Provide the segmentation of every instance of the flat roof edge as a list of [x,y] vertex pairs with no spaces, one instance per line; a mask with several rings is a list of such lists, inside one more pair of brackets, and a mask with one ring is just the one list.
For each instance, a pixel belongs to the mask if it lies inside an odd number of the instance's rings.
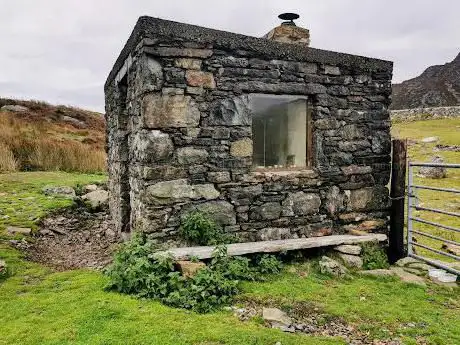
[[105,89],[111,83],[129,55],[136,47],[142,38],[159,38],[163,39],[176,38],[197,43],[210,44],[219,49],[245,50],[257,53],[259,57],[263,58],[320,63],[333,65],[352,66],[384,71],[392,71],[393,62],[385,60],[337,52],[308,47],[300,44],[293,44],[277,42],[271,40],[203,27],[146,16],[142,16],[138,20],[130,36],[118,57],[105,83]]

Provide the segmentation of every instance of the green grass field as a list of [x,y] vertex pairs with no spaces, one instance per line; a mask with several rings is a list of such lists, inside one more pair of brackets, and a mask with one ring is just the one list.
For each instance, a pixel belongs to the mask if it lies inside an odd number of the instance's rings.
[[[438,144],[460,146],[460,119],[441,119],[439,120],[430,120],[395,124],[392,129],[394,136],[416,140],[418,142],[409,146],[409,159],[414,162],[429,162],[434,155],[442,156],[445,163],[460,163],[460,152],[438,151],[433,150],[437,143],[422,143],[421,139],[433,136],[438,136],[440,140]],[[460,195],[435,191],[418,190],[419,204],[421,206],[460,213]],[[418,168],[414,168],[415,184],[429,186],[445,188],[451,188],[460,190],[460,169],[448,169],[448,178],[439,180],[423,178],[417,176]],[[460,218],[428,212],[420,211],[415,211],[414,216],[424,219],[443,224],[460,228]],[[414,229],[422,231],[451,240],[460,241],[460,233],[456,233],[420,223],[414,223]],[[418,242],[440,250],[442,243],[416,234],[416,238]],[[449,261],[454,260],[422,249],[416,249],[419,254],[426,255],[438,259]]]

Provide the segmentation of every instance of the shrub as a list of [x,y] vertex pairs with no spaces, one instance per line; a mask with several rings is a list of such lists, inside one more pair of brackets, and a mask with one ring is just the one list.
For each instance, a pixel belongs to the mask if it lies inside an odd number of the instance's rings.
[[366,243],[362,245],[362,250],[363,268],[368,270],[389,268],[389,264],[387,255],[384,249],[379,244],[374,242],[369,242],[371,243]]
[[[157,248],[148,241],[145,236],[136,234],[131,240],[124,244],[116,254],[112,265],[107,268],[105,272],[109,279],[107,288],[123,293],[132,294],[141,297],[157,299],[170,306],[194,310],[201,313],[205,313],[230,303],[239,290],[238,285],[240,280],[254,280],[263,279],[263,273],[279,272],[280,263],[275,264],[276,257],[261,256],[254,260],[243,257],[228,257],[225,246],[218,246],[210,263],[190,278],[185,277],[177,270],[171,257],[153,254]],[[272,268],[276,266],[276,271]]]
[[181,223],[180,232],[181,237],[191,244],[200,245],[214,245],[218,244],[231,243],[233,239],[232,235],[225,234],[221,228],[206,214],[198,211],[193,211],[185,216]]

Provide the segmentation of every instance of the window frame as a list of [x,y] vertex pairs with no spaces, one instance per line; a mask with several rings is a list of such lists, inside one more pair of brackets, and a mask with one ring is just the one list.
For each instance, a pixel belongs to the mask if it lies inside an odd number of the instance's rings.
[[[249,105],[251,117],[251,135],[252,141],[254,111],[252,104],[254,97],[269,98],[273,98],[273,97],[296,100],[300,99],[306,101],[306,144],[306,149],[305,166],[298,167],[292,168],[283,167],[279,168],[258,167],[254,166],[254,160],[251,164],[252,168],[252,171],[261,172],[291,171],[311,170],[313,166],[313,134],[312,113],[313,109],[312,102],[310,97],[305,95],[285,94],[256,93],[251,93],[249,96]],[[252,161],[254,158],[254,151],[252,155]]]

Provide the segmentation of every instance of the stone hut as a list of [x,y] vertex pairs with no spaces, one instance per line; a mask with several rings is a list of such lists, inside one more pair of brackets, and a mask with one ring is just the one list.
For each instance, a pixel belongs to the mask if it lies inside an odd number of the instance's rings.
[[290,25],[296,31],[291,36],[288,25],[273,30],[263,38],[258,38],[149,17],[141,17],[116,62],[105,84],[110,203],[111,213],[119,232],[143,231],[158,242],[175,244],[181,219],[194,209],[207,213],[227,231],[235,234],[240,241],[252,241],[387,231],[389,198],[387,187],[390,175],[390,123],[388,107],[391,101],[392,62],[322,50],[309,47],[310,32]]

